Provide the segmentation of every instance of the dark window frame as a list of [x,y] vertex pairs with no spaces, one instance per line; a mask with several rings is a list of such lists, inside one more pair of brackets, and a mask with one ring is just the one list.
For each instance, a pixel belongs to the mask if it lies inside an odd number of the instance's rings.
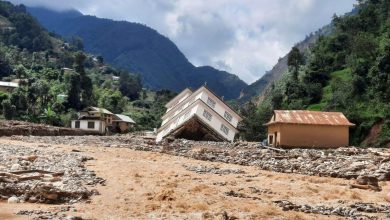
[[226,125],[222,124],[221,125],[221,126],[220,130],[227,135],[229,134],[229,129]]
[[87,126],[88,129],[95,129],[95,121],[88,121]]

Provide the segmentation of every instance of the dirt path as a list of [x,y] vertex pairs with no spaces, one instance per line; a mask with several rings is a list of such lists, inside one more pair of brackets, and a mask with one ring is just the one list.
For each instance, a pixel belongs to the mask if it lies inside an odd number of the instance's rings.
[[[320,204],[333,206],[341,201],[372,202],[389,205],[390,198],[385,195],[390,190],[390,186],[382,182],[383,192],[376,192],[354,189],[349,189],[349,180],[321,177],[313,177],[295,174],[284,174],[259,170],[255,167],[247,167],[235,165],[202,161],[149,152],[134,151],[129,149],[80,146],[52,145],[50,147],[60,151],[68,152],[74,149],[80,150],[84,154],[96,158],[87,162],[87,167],[95,171],[97,175],[107,180],[105,186],[96,186],[101,195],[93,196],[90,203],[76,203],[69,214],[89,219],[209,219],[222,218],[224,211],[229,216],[234,216],[240,219],[338,219],[337,216],[329,216],[306,214],[298,212],[284,212],[272,202],[285,199],[296,203],[313,205]],[[10,204],[0,203],[0,219],[26,219],[30,217],[13,215],[23,209],[51,209],[59,206],[35,204]],[[191,167],[203,166],[231,170],[239,170],[244,172],[237,174],[214,174],[210,173],[202,174],[187,170],[184,166]],[[38,145],[34,143],[27,143],[1,138],[0,143],[14,144],[26,147]]]

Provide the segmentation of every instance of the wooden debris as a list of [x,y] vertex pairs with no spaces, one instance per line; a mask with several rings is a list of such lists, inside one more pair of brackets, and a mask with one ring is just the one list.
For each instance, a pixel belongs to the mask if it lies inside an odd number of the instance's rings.
[[377,187],[370,185],[364,185],[354,184],[350,184],[350,187],[351,189],[354,188],[368,190],[378,191],[378,192],[382,190],[381,187],[377,186],[379,187]]
[[0,182],[9,182],[11,183],[24,181],[31,180],[38,180],[42,179],[46,176],[45,180],[53,182],[55,181],[59,181],[60,179],[59,177],[64,175],[64,173],[62,172],[52,172],[41,170],[28,170],[24,171],[6,172],[0,172]]

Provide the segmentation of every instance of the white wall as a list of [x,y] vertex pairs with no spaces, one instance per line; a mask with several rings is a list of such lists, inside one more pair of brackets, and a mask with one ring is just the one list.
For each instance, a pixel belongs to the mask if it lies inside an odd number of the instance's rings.
[[224,104],[216,97],[212,94],[206,91],[203,91],[201,94],[201,99],[207,104],[208,97],[210,97],[216,104],[214,108],[213,109],[223,118],[226,110],[232,117],[232,119],[230,123],[235,127],[237,127],[238,123],[238,119],[235,115],[234,112],[226,108]]
[[[104,121],[94,120],[72,120],[71,124],[71,128],[72,128],[76,129],[76,125],[75,127],[76,121],[80,121],[80,128],[77,129],[87,130],[91,130],[98,131],[102,133],[106,132],[105,131],[106,125]],[[94,122],[95,125],[93,129],[92,128],[88,128],[88,122]]]
[[[226,121],[223,119],[219,118],[219,115],[215,112],[208,108],[205,103],[200,103],[199,107],[197,109],[197,113],[196,111],[197,116],[203,120],[205,122],[219,134],[226,138],[227,140],[232,141],[233,141],[236,133],[234,127]],[[212,115],[211,121],[210,121],[203,116],[203,115],[204,109]],[[224,124],[229,130],[228,134],[227,135],[223,132],[221,130],[221,124]]]
[[[236,133],[235,128],[230,124],[219,116],[217,113],[210,109],[207,105],[202,102],[198,102],[197,104],[190,108],[185,111],[182,111],[174,120],[170,121],[164,129],[160,131],[157,135],[156,141],[158,142],[162,140],[165,136],[173,130],[180,126],[191,118],[195,114],[203,121],[219,134],[229,141],[233,141]],[[207,120],[203,115],[204,109],[212,115],[211,121]],[[229,130],[227,135],[221,131],[221,126],[222,122]]]
[[[167,123],[170,119],[174,117],[180,113],[195,101],[201,98],[202,93],[200,93],[193,97],[187,98],[190,97],[188,96],[193,94],[189,94],[184,97],[188,99],[181,103],[177,105],[176,106],[178,107],[174,107],[166,111],[169,113],[163,116],[162,126]],[[171,111],[172,112],[169,112],[167,111]],[[170,110],[174,110],[172,111]]]
[[186,90],[185,92],[184,90],[182,94],[180,94],[173,99],[172,100],[173,102],[168,106],[167,107],[167,111],[165,112],[168,112],[173,108],[183,101],[189,96],[193,93],[189,90]]

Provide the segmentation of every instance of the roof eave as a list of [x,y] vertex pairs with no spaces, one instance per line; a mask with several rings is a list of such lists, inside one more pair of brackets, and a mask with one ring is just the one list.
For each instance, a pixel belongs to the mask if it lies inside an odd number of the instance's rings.
[[352,123],[348,124],[316,124],[312,123],[314,124],[306,123],[300,123],[284,122],[271,122],[263,124],[265,126],[276,124],[286,124],[303,125],[310,125],[327,126],[347,126],[351,127],[356,126],[356,125]]

